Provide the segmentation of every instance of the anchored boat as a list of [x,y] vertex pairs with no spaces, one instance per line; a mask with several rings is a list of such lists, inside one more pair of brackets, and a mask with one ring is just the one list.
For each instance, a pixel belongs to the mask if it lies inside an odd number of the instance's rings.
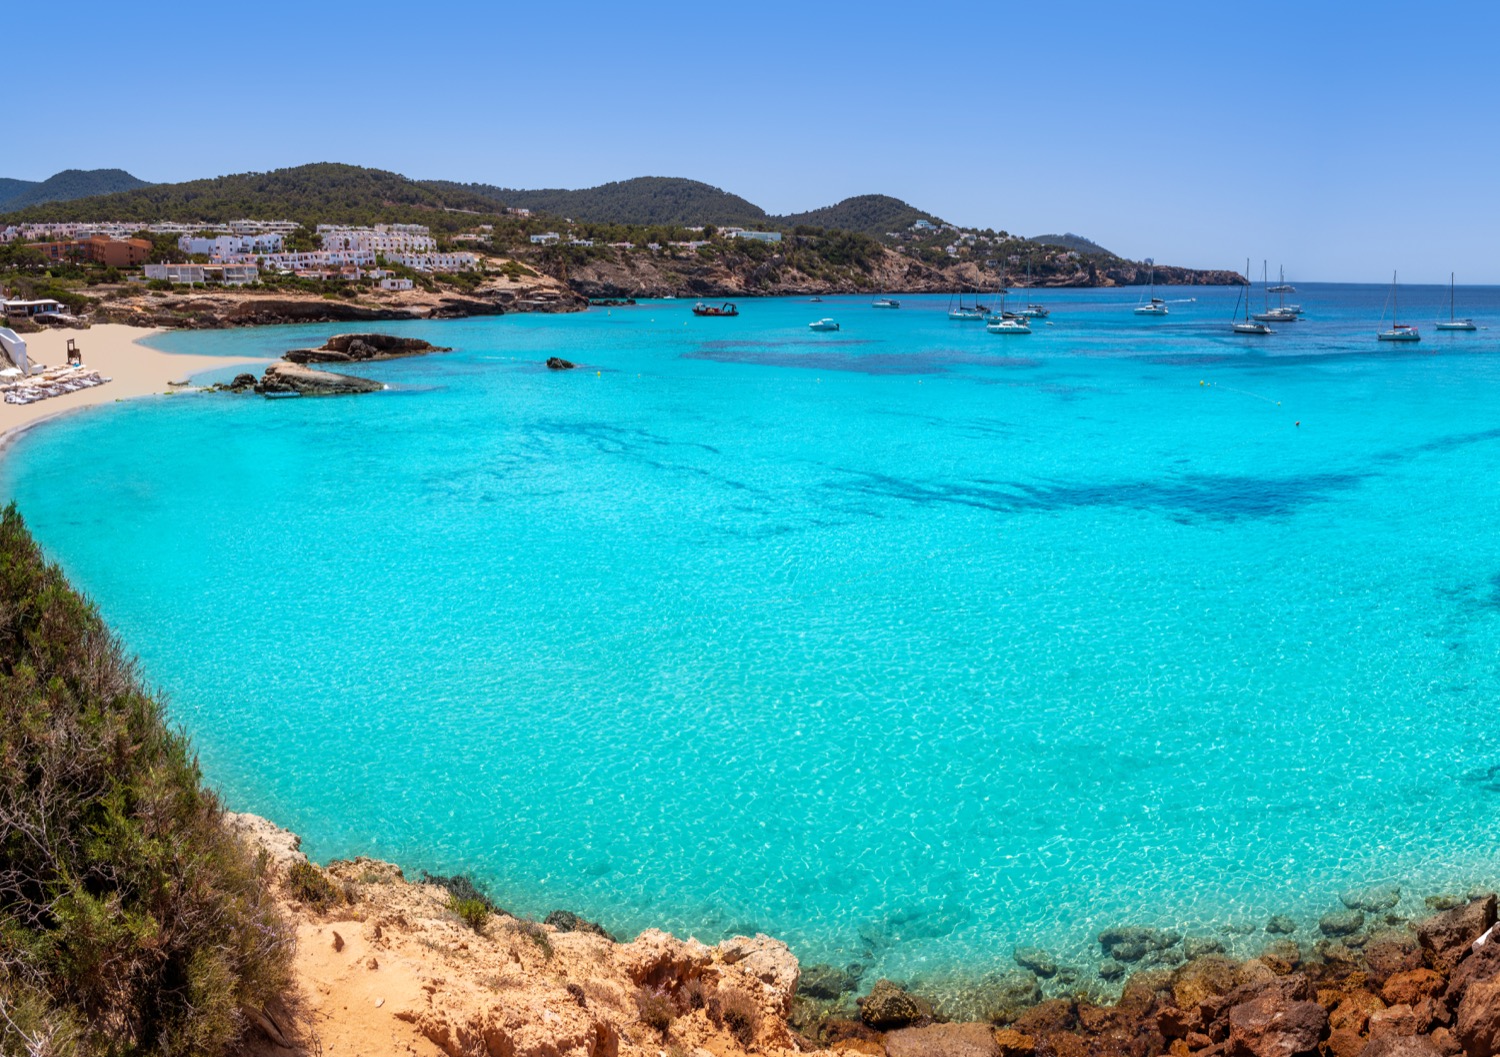
[[727,302],[717,306],[707,304],[699,301],[692,309],[694,315],[704,317],[733,317],[738,315],[737,305]]
[[1393,270],[1393,285],[1392,289],[1393,303],[1393,322],[1390,329],[1378,333],[1377,337],[1379,341],[1400,342],[1417,342],[1421,340],[1419,330],[1414,326],[1399,323],[1399,291],[1396,274]]
[[1437,331],[1477,331],[1477,327],[1471,319],[1467,318],[1457,319],[1454,314],[1454,273],[1450,272],[1450,321],[1440,321],[1435,324]]
[[831,318],[824,318],[808,324],[810,330],[821,332],[832,332],[840,330],[840,324]]

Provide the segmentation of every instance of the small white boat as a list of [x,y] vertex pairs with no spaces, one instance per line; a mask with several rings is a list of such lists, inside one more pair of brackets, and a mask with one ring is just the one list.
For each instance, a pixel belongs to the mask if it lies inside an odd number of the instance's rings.
[[959,308],[948,311],[948,317],[950,320],[961,321],[977,321],[986,319],[986,312],[977,308]]
[[1287,284],[1283,281],[1277,285],[1268,288],[1268,293],[1276,293],[1280,294],[1295,293],[1296,289],[1293,285]]
[[1047,318],[1050,314],[1050,310],[1045,306],[1035,303],[1026,305],[1025,315],[1032,318]]
[[1417,342],[1421,340],[1419,331],[1415,326],[1395,322],[1399,317],[1399,291],[1396,275],[1393,271],[1393,323],[1389,330],[1382,331],[1377,334],[1377,339],[1381,341],[1396,342]]
[[1031,329],[1024,320],[1016,318],[993,319],[986,324],[986,331],[991,334],[1010,335],[1027,335],[1032,333]]
[[813,331],[824,332],[835,332],[840,330],[840,324],[831,318],[824,318],[808,324],[809,329]]
[[1272,309],[1252,315],[1252,320],[1268,323],[1286,323],[1297,322],[1299,318],[1297,311],[1292,307]]
[[1435,324],[1437,331],[1477,331],[1477,327],[1471,319],[1467,318],[1457,319],[1454,314],[1454,274],[1450,272],[1450,321],[1440,321]]
[[878,297],[872,303],[871,308],[892,309],[899,309],[900,305],[900,301],[896,299],[888,297]]

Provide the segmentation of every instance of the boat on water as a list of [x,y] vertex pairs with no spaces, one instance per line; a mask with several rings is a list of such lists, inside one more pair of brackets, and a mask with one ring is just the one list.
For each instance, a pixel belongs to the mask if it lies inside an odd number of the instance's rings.
[[[1046,318],[1050,315],[1050,311],[1046,306],[1036,303],[1027,303],[1023,314],[1028,318]],[[1031,255],[1028,253],[1027,264],[1027,288],[1031,288]]]
[[989,333],[1010,335],[1023,334],[1030,334],[1029,320],[1021,314],[1006,309],[1006,300],[1009,293],[1004,270],[1002,265],[1001,280],[998,290],[999,300],[999,309],[990,312],[986,317],[986,328]]
[[[1247,258],[1246,267],[1247,284],[1241,292],[1245,310],[1243,319],[1232,320],[1232,332],[1241,335],[1251,335],[1260,336],[1275,333],[1259,314],[1252,319],[1249,309],[1250,286],[1248,279],[1250,262]],[[1239,300],[1235,308],[1239,307]]]
[[826,317],[817,321],[808,324],[809,329],[813,331],[824,332],[834,332],[840,330],[840,324],[833,319]]
[[[1284,292],[1290,288],[1284,282],[1273,287],[1266,284],[1265,291],[1267,298],[1270,292],[1278,292],[1278,307],[1269,308],[1268,301],[1262,312],[1254,315],[1252,320],[1270,323],[1286,323],[1297,322],[1300,317],[1301,309],[1298,305],[1288,306],[1284,304]],[[1263,261],[1263,282],[1267,282],[1266,275],[1266,266]],[[1284,268],[1281,273],[1281,278],[1284,279]]]
[[1393,270],[1392,296],[1393,300],[1393,321],[1390,329],[1378,332],[1377,339],[1381,341],[1398,342],[1417,342],[1421,340],[1419,331],[1415,326],[1399,323],[1399,291],[1396,274]]
[[877,298],[872,302],[871,307],[881,309],[900,309],[900,301],[891,297],[883,296]]
[[717,305],[712,305],[701,302],[694,304],[692,311],[695,316],[708,317],[733,317],[739,314],[736,304],[727,302]]
[[978,304],[978,292],[975,293],[975,300],[973,305],[965,305],[965,292],[961,289],[956,293],[957,303],[951,297],[948,315],[949,320],[962,321],[983,321],[986,317],[986,313],[983,307]]
[[1450,319],[1446,321],[1440,321],[1435,324],[1436,330],[1441,331],[1457,332],[1466,331],[1476,331],[1478,328],[1470,318],[1456,318],[1454,313],[1455,309],[1454,304],[1455,289],[1454,284],[1454,273],[1450,272]]
[[1154,264],[1151,269],[1149,278],[1150,294],[1149,301],[1137,305],[1134,309],[1134,314],[1140,316],[1163,317],[1169,315],[1168,306],[1164,300],[1154,295]]
[[814,296],[809,298],[809,303],[822,303],[822,297]]

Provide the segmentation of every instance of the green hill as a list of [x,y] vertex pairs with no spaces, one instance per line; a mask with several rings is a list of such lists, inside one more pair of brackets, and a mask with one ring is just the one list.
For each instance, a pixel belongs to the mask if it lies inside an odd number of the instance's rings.
[[124,191],[149,185],[122,169],[79,170],[71,169],[57,173],[43,182],[8,179],[0,179],[0,210],[10,211],[42,203],[70,200]]
[[362,223],[413,221],[432,224],[449,209],[492,214],[496,208],[492,199],[459,190],[438,190],[392,172],[331,163],[318,163],[260,173],[249,173],[170,184],[149,185],[132,190],[83,199],[30,206],[11,213],[7,220],[35,221],[46,220],[227,221],[240,218],[289,219],[305,223]]
[[1070,233],[1059,235],[1043,235],[1032,237],[1030,241],[1042,245],[1059,247],[1084,254],[1095,254],[1113,257],[1117,255],[1089,239]]
[[554,189],[532,190],[509,189],[480,184],[461,184],[442,181],[425,181],[423,185],[445,193],[461,192],[482,196],[494,204],[528,209],[585,222],[637,225],[743,225],[763,223],[768,219],[763,209],[746,200],[700,181],[669,177],[641,177],[579,190]]
[[938,218],[894,197],[876,194],[847,198],[834,205],[801,213],[772,218],[779,225],[787,227],[802,225],[859,232],[877,237],[887,232],[906,231],[915,221],[923,219],[939,224]]

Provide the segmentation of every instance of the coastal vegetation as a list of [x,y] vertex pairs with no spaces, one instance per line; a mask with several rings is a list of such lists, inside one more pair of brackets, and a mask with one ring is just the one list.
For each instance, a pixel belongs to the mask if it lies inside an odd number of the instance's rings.
[[44,203],[64,201],[119,192],[147,186],[146,182],[121,169],[78,170],[70,169],[57,173],[43,181],[0,179],[0,210],[14,210]]
[[291,938],[271,900],[263,858],[254,860],[225,826],[219,801],[205,788],[189,743],[167,725],[160,706],[93,606],[70,588],[59,569],[45,559],[13,505],[0,514],[0,1014],[0,1050],[6,1053],[221,1054],[234,1046],[257,1011],[280,995],[288,980]]
[[443,181],[423,181],[424,185],[442,193],[473,194],[488,200],[493,206],[519,208],[587,222],[642,226],[761,225],[771,220],[763,209],[741,197],[696,180],[666,177],[642,177],[579,190],[522,190],[501,188],[485,184],[462,184]]

